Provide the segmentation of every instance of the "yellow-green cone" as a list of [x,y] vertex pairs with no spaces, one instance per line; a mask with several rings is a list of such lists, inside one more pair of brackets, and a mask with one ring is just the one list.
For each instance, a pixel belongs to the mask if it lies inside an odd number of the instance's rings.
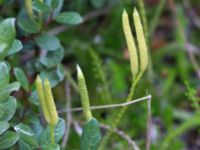
[[33,16],[32,4],[32,0],[24,0],[25,4],[25,7],[28,15],[32,20]]
[[54,126],[57,124],[58,120],[58,116],[56,108],[53,97],[50,84],[48,79],[45,79],[44,86],[44,90],[46,102],[49,112],[49,113],[51,120],[50,124]]
[[140,72],[142,72],[142,73],[146,70],[148,63],[148,54],[146,42],[144,33],[143,28],[142,26],[140,17],[138,12],[137,9],[134,9],[133,16],[134,23],[136,32],[138,45],[139,49],[140,67]]
[[122,16],[122,21],[123,29],[126,40],[126,41],[128,48],[130,58],[131,70],[134,78],[137,75],[138,71],[138,61],[137,50],[136,48],[134,39],[132,33],[129,22],[128,14],[127,14],[126,10],[124,10]]
[[43,85],[41,80],[39,76],[37,76],[36,82],[36,86],[40,102],[43,113],[46,121],[49,123],[51,122],[51,120],[47,104],[46,103],[45,96],[43,88]]
[[44,87],[41,80],[39,76],[37,76],[36,82],[36,86],[40,101],[40,102],[45,119],[49,125],[55,126],[57,124],[58,120],[58,115],[54,101],[49,80],[46,79],[44,83]]
[[84,76],[80,67],[77,64],[77,71],[78,85],[81,98],[82,108],[83,106],[83,111],[86,121],[90,121],[92,118],[92,114],[90,108],[89,98],[87,89]]

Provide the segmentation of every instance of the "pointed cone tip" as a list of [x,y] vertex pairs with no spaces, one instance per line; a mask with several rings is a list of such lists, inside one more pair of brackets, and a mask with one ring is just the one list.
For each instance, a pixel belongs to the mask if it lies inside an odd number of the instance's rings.
[[135,7],[133,13],[134,16],[138,16],[139,15],[137,9]]
[[122,15],[123,16],[127,16],[127,12],[124,8]]
[[77,63],[77,70],[78,76],[79,76],[83,74],[81,69],[79,65]]
[[41,79],[39,75],[37,75],[36,79],[37,81],[41,81]]
[[45,84],[49,84],[49,82],[48,78],[45,78],[44,82]]

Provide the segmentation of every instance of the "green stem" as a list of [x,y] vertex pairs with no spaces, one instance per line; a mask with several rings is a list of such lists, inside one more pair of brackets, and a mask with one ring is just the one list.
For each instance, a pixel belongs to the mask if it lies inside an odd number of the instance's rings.
[[[119,125],[120,121],[127,109],[127,106],[123,107],[122,107],[119,112],[115,118],[116,118],[113,122],[111,126],[111,130],[108,131],[105,137],[104,137],[98,150],[104,150],[106,145],[107,145],[108,142],[112,135],[115,128]],[[134,79],[130,89],[130,91],[126,101],[127,102],[131,101],[135,91],[136,85],[137,85],[139,81],[142,76],[143,73],[141,73],[136,77],[138,78]]]
[[172,131],[168,131],[170,132],[166,135],[164,140],[161,146],[161,149],[164,150],[168,150],[169,148],[170,143],[171,145],[172,140],[173,140],[178,136],[185,132],[187,130],[197,126],[200,126],[200,122],[199,117],[200,116],[196,115],[195,116],[185,121],[176,129]]
[[32,4],[32,0],[26,0],[24,1],[25,3],[25,8],[30,19],[33,20],[34,20],[33,13]]
[[[147,48],[150,49],[150,46],[149,42],[150,44],[149,37],[149,32],[148,27],[149,29],[148,24],[146,14],[144,2],[144,0],[139,0],[138,3],[139,8],[141,16],[141,18],[143,25],[144,32],[146,41]],[[148,78],[151,83],[154,79],[153,70],[152,59],[150,53],[148,55]],[[159,17],[155,15],[154,19],[155,21],[153,22],[157,21],[155,19],[156,16],[156,18]],[[150,35],[152,38],[152,35],[150,31]],[[162,9],[162,7],[160,11],[159,9],[159,14],[160,12]],[[162,3],[161,5],[163,5]]]
[[54,131],[55,127],[52,125],[50,125],[50,131],[51,141],[53,145],[55,142],[55,136]]
[[161,0],[157,8],[154,16],[152,20],[151,21],[150,26],[151,24],[150,29],[150,36],[151,38],[155,30],[158,23],[160,17],[165,5],[166,0]]
[[65,74],[67,79],[76,92],[80,93],[79,92],[79,89],[77,84],[74,79],[73,79],[71,74],[70,71],[69,72],[66,68],[65,70]]

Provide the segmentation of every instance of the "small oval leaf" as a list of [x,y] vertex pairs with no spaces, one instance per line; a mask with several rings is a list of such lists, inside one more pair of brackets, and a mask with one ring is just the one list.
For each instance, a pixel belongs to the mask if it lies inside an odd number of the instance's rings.
[[3,102],[7,100],[11,92],[19,90],[20,86],[20,83],[18,82],[14,82],[10,84],[5,86],[2,90],[1,88],[0,95],[0,102]]
[[49,51],[53,51],[57,50],[60,46],[60,42],[57,37],[43,33],[43,34],[40,35],[35,38],[35,40],[38,46],[42,49],[48,50]]
[[9,82],[9,69],[10,71],[9,67],[5,62],[1,61],[0,64],[0,73],[1,71],[0,76],[0,89],[7,85]]
[[3,121],[8,121],[12,118],[15,113],[17,105],[16,99],[13,97],[9,97],[7,101],[3,103],[0,103],[0,111],[1,109],[0,114],[0,120]]
[[13,18],[9,18],[7,19],[6,19],[0,23],[0,59],[2,59],[7,55],[8,51],[12,44],[14,40],[16,35],[15,28],[15,19]]
[[55,16],[55,21],[59,23],[73,25],[79,24],[83,22],[83,17],[82,19],[81,15],[76,12],[64,12],[60,14],[56,17]]
[[83,132],[81,138],[81,150],[97,150],[99,146],[101,139],[100,127],[98,121],[94,118],[89,121],[89,122],[85,124],[83,128]]
[[17,141],[19,137],[18,136],[15,132],[11,131],[9,131],[5,133],[0,137],[1,141],[0,139],[0,149],[6,149],[14,145]]
[[20,142],[21,141],[26,144],[32,148],[37,148],[38,146],[38,144],[35,136],[31,128],[28,127],[30,126],[25,125],[21,123],[15,126],[14,127],[15,130],[18,134],[20,138]]
[[20,41],[16,39],[15,39],[12,45],[8,51],[8,55],[12,55],[19,51],[23,48],[21,41]]
[[0,135],[6,131],[10,126],[10,124],[6,121],[0,121]]
[[28,80],[23,70],[19,68],[14,68],[14,73],[16,78],[20,83],[23,89],[28,92],[29,90],[30,89]]

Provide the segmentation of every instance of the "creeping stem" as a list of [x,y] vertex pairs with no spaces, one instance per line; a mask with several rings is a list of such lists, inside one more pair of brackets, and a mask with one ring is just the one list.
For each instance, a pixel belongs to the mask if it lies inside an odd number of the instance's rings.
[[[120,121],[122,117],[126,111],[127,110],[127,106],[126,106],[122,108],[121,108],[117,116],[116,115],[116,119],[113,122],[111,126],[111,130],[108,132],[107,133],[105,137],[104,137],[98,150],[104,150],[106,145],[107,145],[107,143],[111,137],[114,131],[120,122]],[[135,90],[136,87],[142,75],[142,74],[141,72],[133,82],[131,86],[130,91],[126,100],[126,102],[132,101],[131,100],[134,94]]]

